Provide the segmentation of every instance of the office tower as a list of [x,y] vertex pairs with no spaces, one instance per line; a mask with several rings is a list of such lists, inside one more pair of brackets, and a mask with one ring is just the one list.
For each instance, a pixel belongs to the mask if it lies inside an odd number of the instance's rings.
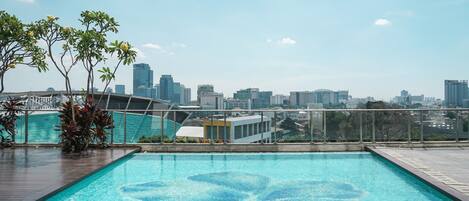
[[251,99],[240,100],[240,99],[229,98],[225,100],[225,109],[245,109],[250,110],[252,107],[251,103]]
[[115,87],[115,93],[118,94],[125,94],[125,85],[120,84],[116,84]]
[[155,97],[156,99],[160,99],[160,92],[161,94],[160,89],[160,85],[159,84],[155,84],[154,89],[155,87],[155,93],[156,91]]
[[200,105],[202,109],[224,109],[223,99],[223,95],[222,93],[210,92],[205,92],[200,94]]
[[173,85],[173,93],[172,97],[171,102],[176,104],[180,104],[181,100],[181,84],[178,82],[174,82]]
[[189,105],[191,101],[191,89],[189,88],[184,88],[184,100],[182,104],[187,105]]
[[159,88],[160,94],[160,99],[168,101],[172,101],[173,100],[174,88],[174,83],[173,79],[171,75],[162,75],[160,78],[160,85],[159,83],[160,90]]
[[200,96],[205,93],[209,93],[214,92],[214,88],[213,85],[208,84],[204,84],[202,85],[198,85],[197,90],[197,101],[200,106]]
[[247,88],[249,89],[245,89],[239,90],[233,94],[233,98],[235,99],[242,100],[250,100],[253,109],[264,108],[270,106],[270,99],[272,95],[272,91],[261,91],[257,88]]
[[290,105],[300,107],[306,107],[308,103],[315,103],[314,99],[313,92],[309,91],[292,91],[294,92],[290,92],[290,96],[289,99]]
[[445,106],[448,107],[463,107],[464,99],[467,99],[468,95],[468,85],[467,80],[460,80],[462,81],[454,80],[445,80],[444,83],[445,83],[445,87],[444,91],[445,95]]
[[284,95],[273,95],[271,98],[270,104],[271,103],[273,105],[284,105],[288,104],[289,97]]
[[137,64],[133,64],[133,95],[137,96],[148,97],[153,98],[155,95],[155,90],[153,87],[153,72],[151,69],[149,64],[141,63]]

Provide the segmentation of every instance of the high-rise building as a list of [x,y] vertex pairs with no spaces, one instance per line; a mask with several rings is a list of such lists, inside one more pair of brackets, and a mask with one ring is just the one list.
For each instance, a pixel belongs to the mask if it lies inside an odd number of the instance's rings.
[[290,92],[290,96],[289,99],[290,105],[300,107],[306,107],[308,103],[312,103],[316,102],[314,100],[313,92],[309,91],[293,91],[295,92]]
[[156,92],[153,86],[153,72],[151,69],[149,64],[141,63],[137,64],[133,64],[133,95],[154,98],[156,94],[155,95]]
[[464,99],[468,99],[468,84],[467,80],[460,80],[462,81],[454,80],[446,80],[444,81],[445,85],[445,91],[444,89],[445,97],[445,106],[448,107],[463,107],[464,105]]
[[160,89],[160,85],[159,84],[155,84],[154,89],[155,87],[155,93],[156,91],[155,97],[156,99],[160,99],[160,92],[161,94]]
[[273,105],[287,105],[288,103],[289,97],[284,95],[273,95],[271,98],[270,103]]
[[184,92],[183,95],[184,93],[183,99],[184,99],[182,104],[187,105],[189,105],[191,101],[191,88],[184,88]]
[[118,94],[125,94],[125,85],[120,84],[116,84],[115,87],[115,93]]
[[174,84],[173,79],[171,75],[162,75],[160,79],[160,85],[159,83],[160,90],[159,88],[160,96],[159,94],[160,99],[164,100],[171,101],[173,100],[174,88]]
[[252,106],[251,105],[251,99],[240,100],[240,99],[229,98],[225,100],[225,109],[243,109],[250,110]]
[[171,102],[176,104],[180,104],[181,102],[181,97],[184,95],[180,92],[184,89],[182,89],[183,85],[182,85],[178,82],[174,82],[173,85],[173,93]]
[[201,94],[200,95],[200,105],[202,109],[224,109],[223,99],[223,95],[222,93],[210,92],[205,92]]
[[214,88],[213,85],[208,84],[204,84],[202,85],[198,85],[197,90],[197,101],[200,106],[200,99],[201,95],[203,95],[205,93],[209,93],[214,92]]
[[260,108],[264,108],[270,106],[270,99],[272,95],[272,91],[261,91],[257,88],[247,88],[249,89],[245,89],[239,90],[233,94],[233,98],[235,99],[242,100],[250,100],[251,104],[252,104],[252,108],[256,109]]

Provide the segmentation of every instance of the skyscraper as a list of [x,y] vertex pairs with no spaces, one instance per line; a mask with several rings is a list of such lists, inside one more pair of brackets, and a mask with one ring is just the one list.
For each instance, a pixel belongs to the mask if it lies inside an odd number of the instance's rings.
[[454,80],[446,80],[444,81],[445,85],[445,106],[448,107],[463,107],[464,99],[468,98],[468,85],[467,80],[460,80],[462,81]]
[[164,100],[171,101],[173,100],[174,88],[173,89],[174,85],[173,79],[171,75],[162,75],[160,78],[160,85],[159,83],[160,90],[159,88],[160,94],[160,99]]
[[174,82],[173,85],[173,93],[171,102],[173,103],[180,104],[181,102],[181,96],[183,96],[182,91],[181,93],[182,89],[183,85],[182,85],[178,82]]
[[214,92],[214,88],[213,85],[208,84],[204,84],[202,85],[198,85],[197,92],[197,101],[199,104],[200,106],[200,97],[205,93],[209,93]]
[[116,94],[125,94],[125,85],[117,84],[115,86],[115,90]]
[[149,97],[154,98],[155,94],[155,90],[153,87],[153,72],[151,69],[149,64],[141,63],[137,64],[133,64],[133,95],[138,96]]
[[191,100],[191,88],[184,88],[184,100],[182,104],[185,104],[186,105],[190,104]]
[[238,90],[237,92],[233,94],[233,98],[235,99],[242,100],[250,100],[253,109],[255,109],[267,107],[270,105],[270,99],[272,95],[272,91],[261,91],[257,88],[248,88],[246,89]]

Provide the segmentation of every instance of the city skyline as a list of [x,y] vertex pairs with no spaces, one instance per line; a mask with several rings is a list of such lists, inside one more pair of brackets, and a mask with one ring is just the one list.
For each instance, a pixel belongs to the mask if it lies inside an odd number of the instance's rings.
[[[130,41],[139,51],[137,62],[149,63],[157,78],[164,74],[171,74],[190,88],[196,89],[199,84],[213,84],[218,91],[230,96],[239,89],[258,88],[278,94],[288,95],[290,91],[297,91],[321,89],[348,90],[353,97],[373,96],[377,99],[389,100],[405,88],[413,93],[440,98],[444,98],[444,80],[467,80],[469,72],[466,66],[469,47],[469,27],[464,19],[469,18],[468,1],[435,1],[427,2],[388,1],[377,3],[370,1],[325,3],[321,1],[297,1],[293,3],[281,1],[217,2],[210,1],[196,2],[184,2],[146,1],[135,3],[120,1],[72,1],[68,2],[32,0],[7,0],[0,3],[2,8],[27,22],[44,18],[48,15],[60,16],[62,25],[75,24],[80,12],[85,9],[102,10],[111,13],[120,24],[120,32],[115,36]],[[18,67],[6,76],[6,91],[20,91],[43,90],[50,86],[60,90],[64,84],[54,69],[39,75],[32,69]],[[127,90],[132,89],[132,66],[125,66],[118,71],[114,84],[126,84]],[[80,79],[85,73],[77,71],[72,82],[74,89],[82,89]],[[28,80],[43,80],[40,84]]]

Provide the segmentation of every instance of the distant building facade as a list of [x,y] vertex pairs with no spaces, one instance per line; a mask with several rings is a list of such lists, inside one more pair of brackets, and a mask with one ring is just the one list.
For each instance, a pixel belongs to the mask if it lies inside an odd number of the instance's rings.
[[232,117],[226,119],[226,134],[225,132],[225,120],[216,120],[214,121],[206,120],[203,122],[204,132],[204,138],[222,142],[224,138],[229,142],[234,143],[249,143],[258,142],[262,140],[265,142],[271,142],[272,131],[271,130],[271,119],[266,116],[254,115],[250,116]]
[[174,100],[173,99],[174,89],[174,83],[173,79],[171,75],[163,75],[160,77],[159,86],[159,91],[160,93],[159,98],[163,100],[170,101]]
[[133,95],[138,96],[154,98],[156,94],[156,91],[153,86],[153,72],[151,69],[149,64],[143,63],[133,64]]
[[283,95],[274,95],[272,96],[270,101],[271,105],[288,105],[289,103],[289,96]]
[[333,105],[341,103],[346,103],[349,98],[349,92],[345,90],[334,91],[326,89],[318,89],[320,90],[310,91],[298,91],[290,92],[290,105],[298,107],[305,107],[310,103],[320,103],[324,105]]
[[463,107],[464,105],[464,99],[468,99],[468,85],[467,80],[446,80],[444,81],[445,87],[444,91],[445,95],[444,96],[445,98],[444,103],[445,101],[445,106],[450,108],[455,107]]
[[263,108],[271,106],[270,99],[272,95],[272,91],[261,91],[257,88],[248,88],[246,89],[242,89],[233,94],[233,98],[235,99],[242,100],[250,100],[253,109]]
[[214,88],[213,85],[208,84],[204,84],[202,85],[198,85],[197,90],[197,101],[200,106],[200,97],[205,93],[210,93],[214,92]]
[[251,100],[249,99],[243,100],[231,98],[229,98],[225,100],[225,109],[244,109],[248,110],[252,109]]
[[200,103],[199,103],[202,109],[224,109],[224,106],[223,101],[224,101],[222,93],[210,92],[205,92],[200,95]]

